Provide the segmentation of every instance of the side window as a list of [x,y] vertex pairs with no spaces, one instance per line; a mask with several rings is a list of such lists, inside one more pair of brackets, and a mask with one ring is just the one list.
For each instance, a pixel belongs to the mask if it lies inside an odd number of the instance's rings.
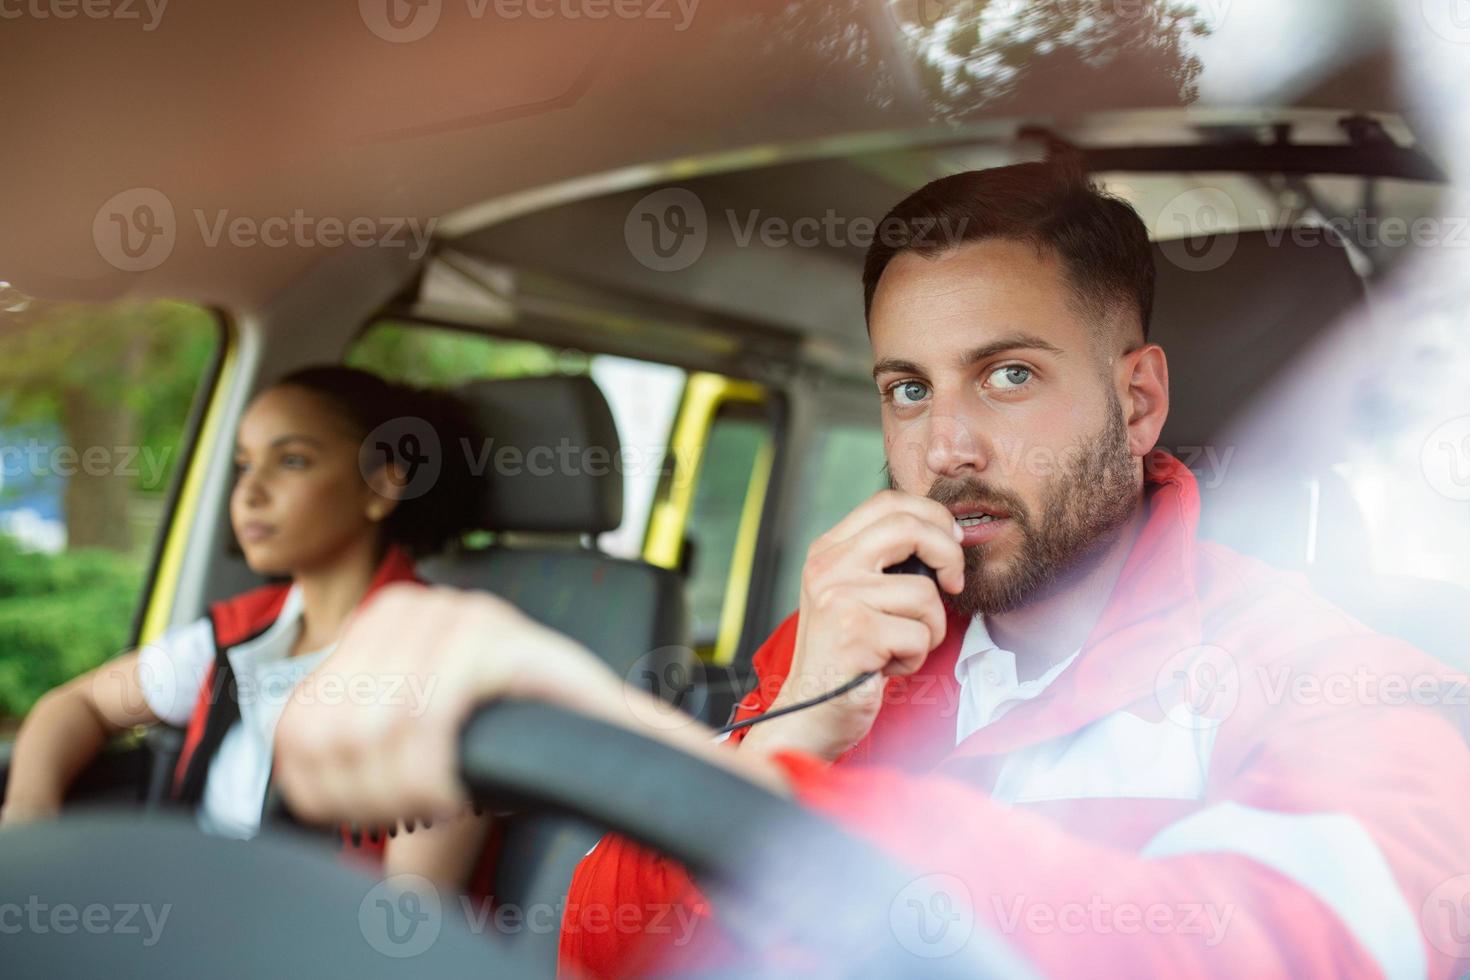
[[521,377],[556,373],[587,374],[589,366],[586,354],[561,350],[534,342],[504,339],[460,330],[386,321],[372,324],[353,346],[345,359],[349,366],[371,371],[385,378],[422,387],[447,388],[479,379]]
[[[696,648],[713,650],[721,639],[728,589],[746,590],[748,582],[739,582],[732,573],[741,565],[747,573],[750,556],[739,553],[754,543],[742,538],[754,532],[747,515],[752,507],[758,510],[764,499],[764,482],[770,471],[771,436],[769,420],[754,407],[736,404],[723,407],[712,423],[691,505],[685,534],[683,564],[686,569],[692,633]],[[733,618],[743,613],[744,601],[729,612]]]
[[797,463],[802,469],[797,481],[802,496],[794,502],[792,529],[782,547],[771,611],[774,620],[768,625],[772,629],[797,608],[800,596],[801,574],[807,551],[815,539],[834,526],[857,505],[887,485],[883,469],[884,455],[881,429],[874,426],[839,425],[820,431],[804,460]]
[[185,456],[191,420],[205,400],[225,333],[219,319],[207,310],[183,303],[61,304],[31,300],[0,284],[0,593],[0,739],[6,739],[41,694],[118,654],[132,643],[175,480]]
[[693,643],[704,658],[716,664],[729,664],[740,647],[761,520],[776,449],[776,434],[770,399],[762,386],[702,372],[689,378],[671,442],[674,464],[663,478],[650,522],[644,557],[654,564],[680,569],[686,577]]

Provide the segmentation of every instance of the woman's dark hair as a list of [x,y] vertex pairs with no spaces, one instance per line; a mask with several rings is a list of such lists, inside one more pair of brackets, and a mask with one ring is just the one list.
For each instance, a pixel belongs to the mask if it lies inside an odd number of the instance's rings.
[[470,461],[479,436],[468,407],[454,395],[392,382],[363,370],[327,364],[296,370],[277,381],[272,387],[289,386],[307,390],[331,402],[363,442],[359,458],[365,474],[380,466],[396,462],[402,467],[402,498],[383,522],[385,539],[417,558],[439,552],[473,528],[483,508],[483,481],[472,472]]

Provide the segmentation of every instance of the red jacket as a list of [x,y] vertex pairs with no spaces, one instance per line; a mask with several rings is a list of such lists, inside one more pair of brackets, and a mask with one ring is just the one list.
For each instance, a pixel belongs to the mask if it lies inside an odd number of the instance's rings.
[[[1194,478],[1179,461],[1158,453],[1149,460],[1148,516],[1105,609],[1075,662],[1044,691],[954,746],[957,685],[952,672],[965,624],[951,621],[946,639],[914,677],[893,681],[870,736],[833,767],[797,753],[777,754],[798,799],[922,873],[948,875],[950,895],[1049,974],[1174,975],[1459,975],[1470,953],[1470,754],[1458,728],[1467,682],[1401,641],[1376,634],[1310,592],[1303,580],[1195,537],[1199,504]],[[606,977],[728,952],[717,931],[706,928],[699,942],[675,949],[664,933],[579,929],[573,911],[599,905],[651,907],[670,900],[698,905],[701,898],[677,866],[612,837],[584,860],[573,880],[561,947],[563,970]],[[759,684],[741,716],[766,710],[789,669],[795,634],[794,616],[755,655]]]

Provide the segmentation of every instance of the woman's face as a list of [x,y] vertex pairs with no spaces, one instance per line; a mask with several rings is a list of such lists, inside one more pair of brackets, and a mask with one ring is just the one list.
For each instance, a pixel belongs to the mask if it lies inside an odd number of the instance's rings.
[[232,525],[251,570],[268,575],[292,575],[330,564],[346,552],[379,534],[379,524],[392,506],[365,481],[359,467],[359,440],[346,419],[329,399],[302,388],[285,385],[266,390],[249,405],[238,431],[235,454],[236,478],[230,501]]

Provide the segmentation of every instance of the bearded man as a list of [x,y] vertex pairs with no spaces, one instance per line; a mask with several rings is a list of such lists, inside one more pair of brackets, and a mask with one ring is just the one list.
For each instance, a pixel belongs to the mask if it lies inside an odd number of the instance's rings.
[[[719,747],[682,732],[652,732],[795,798],[918,868],[942,870],[964,883],[976,915],[1007,936],[1045,973],[1276,975],[1448,975],[1454,971],[1455,923],[1470,863],[1470,755],[1455,726],[1433,704],[1295,697],[1299,684],[1365,669],[1376,676],[1435,677],[1441,669],[1405,643],[1375,634],[1289,576],[1196,535],[1200,504],[1194,476],[1156,445],[1170,406],[1166,352],[1147,340],[1155,277],[1147,231],[1133,210],[1064,165],[1026,164],[941,178],[899,203],[879,227],[909,231],[874,242],[863,270],[866,309],[891,487],[857,507],[809,549],[798,610],[755,654],[756,686],[736,709],[741,721],[803,702],[870,671],[875,676],[845,695],[738,731]],[[388,786],[410,807],[451,807],[461,800],[450,753],[456,728],[476,699],[511,694],[552,699],[629,724],[628,693],[589,655],[485,596],[406,588],[373,604],[334,655],[338,669],[444,672],[464,682],[457,700],[425,716],[349,724],[336,713],[394,709],[290,707],[279,744],[283,783],[298,809],[322,818],[383,805]],[[620,838],[607,837],[580,864],[567,908],[703,908],[699,891],[680,868]],[[585,929],[563,922],[562,964],[571,973],[624,976],[672,963],[667,929]],[[1134,925],[1105,918],[1067,927],[1067,909],[1136,910]],[[1037,906],[1052,911],[1056,929],[1017,929],[1013,913]],[[885,573],[915,555],[935,577]]]

